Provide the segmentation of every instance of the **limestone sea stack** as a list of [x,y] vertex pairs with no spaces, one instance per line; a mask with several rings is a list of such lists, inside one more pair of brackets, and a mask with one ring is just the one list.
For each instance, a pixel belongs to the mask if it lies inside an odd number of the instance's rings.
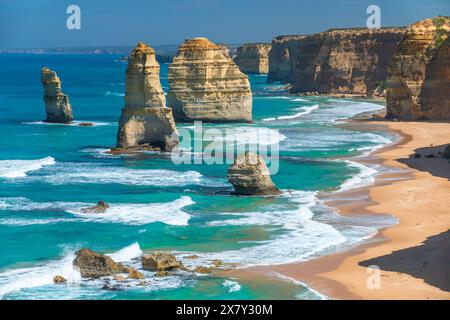
[[298,60],[300,40],[306,36],[303,35],[288,35],[284,36],[279,36],[273,39],[269,55],[269,65],[268,82],[274,82],[279,81],[282,83],[291,83],[295,82],[295,66]]
[[41,71],[41,81],[44,88],[44,100],[46,108],[46,112],[47,116],[44,122],[57,123],[67,123],[73,121],[73,115],[71,105],[70,105],[68,96],[62,93],[61,86],[61,81],[55,72],[44,66]]
[[267,74],[269,69],[269,57],[268,57],[271,46],[271,44],[265,43],[254,43],[250,44],[245,44],[237,48],[237,55],[234,60],[237,65],[241,71],[247,74]]
[[252,95],[247,75],[242,73],[223,47],[212,42],[205,38],[201,37],[186,40],[179,48],[178,53],[174,58],[168,72],[170,87],[168,94],[168,106],[172,108],[175,120],[182,122],[191,122],[197,120],[208,122],[248,122],[252,120]]
[[450,41],[449,37],[450,29],[450,17],[439,16],[417,22],[408,27],[405,38],[400,42],[395,52],[392,62],[389,66],[387,84],[387,118],[394,118],[402,120],[450,120]]
[[294,64],[293,86],[291,90],[294,93],[311,93],[341,95],[353,95],[370,96],[383,95],[387,76],[387,68],[392,58],[396,45],[404,36],[405,28],[384,28],[378,29],[357,28],[353,29],[333,29],[328,31],[307,36],[300,39],[297,48],[298,52]]
[[159,149],[165,151],[169,151],[178,144],[177,132],[171,109],[166,106],[165,96],[161,86],[159,73],[160,67],[155,57],[155,50],[140,41],[131,53],[128,63],[126,74],[125,107],[122,110],[117,138],[117,147],[121,149],[146,148],[151,149]]
[[228,181],[234,186],[234,190],[233,194],[238,195],[243,195],[247,196],[254,195],[275,195],[280,193],[272,181],[270,175],[270,173],[263,158],[255,153],[246,152],[245,154],[241,154],[236,158],[234,163],[228,170]]

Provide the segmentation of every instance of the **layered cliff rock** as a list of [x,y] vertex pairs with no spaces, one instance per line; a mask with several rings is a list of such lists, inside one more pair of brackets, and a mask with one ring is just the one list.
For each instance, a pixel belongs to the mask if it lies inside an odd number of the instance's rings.
[[405,120],[450,120],[450,41],[449,37],[450,27],[450,17],[437,17],[420,21],[408,27],[405,38],[399,44],[395,52],[393,60],[389,67],[387,86],[387,117]]
[[183,122],[190,122],[196,120],[200,120],[208,122],[246,122],[252,120],[252,96],[248,77],[243,73],[239,69],[223,48],[223,46],[217,45],[205,38],[187,39],[180,47],[177,55],[169,67],[169,76],[170,90],[168,94],[168,106],[172,108],[175,120]]
[[234,60],[237,65],[242,72],[249,74],[264,74],[268,73],[269,67],[269,52],[272,44],[262,43],[256,43],[252,44],[245,44],[237,48],[237,54]]
[[227,177],[229,182],[234,186],[234,190],[233,194],[238,195],[272,195],[279,194],[280,192],[271,180],[270,173],[262,157],[254,153],[247,152],[238,156],[235,160],[234,164],[229,168]]
[[396,44],[404,37],[404,28],[392,28],[372,29],[362,28],[360,29],[336,29],[304,37],[299,42],[297,59],[295,63],[294,78],[292,92],[315,92],[321,94],[345,94],[369,96],[383,94],[387,75],[387,67],[391,60]]
[[44,66],[41,71],[41,81],[44,88],[44,99],[46,107],[46,112],[47,116],[44,122],[59,123],[65,123],[69,122],[73,120],[73,115],[71,105],[70,105],[68,96],[62,93],[61,88],[61,81],[55,72]]
[[171,109],[166,107],[165,102],[165,96],[161,86],[159,75],[160,69],[159,65],[155,57],[155,51],[141,41],[132,52],[130,56],[126,72],[126,82],[125,103],[119,123],[119,128],[117,138],[117,147],[122,149],[139,148],[159,149],[165,151],[169,151],[179,143],[176,137],[177,132]]
[[291,83],[295,82],[295,66],[299,58],[300,51],[299,50],[300,40],[306,36],[300,35],[287,35],[285,36],[280,36],[273,39],[269,55],[269,63],[268,82],[274,82],[279,81],[283,83]]

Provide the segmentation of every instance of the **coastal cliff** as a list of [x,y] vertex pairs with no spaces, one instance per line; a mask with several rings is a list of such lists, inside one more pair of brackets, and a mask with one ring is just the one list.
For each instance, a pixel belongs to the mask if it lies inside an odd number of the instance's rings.
[[237,55],[234,60],[237,65],[242,72],[249,74],[267,74],[269,69],[269,59],[268,55],[271,48],[271,44],[263,43],[256,43],[252,44],[245,44],[237,48]]
[[169,151],[178,144],[178,140],[173,137],[177,132],[171,109],[166,107],[166,103],[164,93],[162,89],[159,76],[160,68],[155,56],[155,51],[141,41],[132,52],[130,56],[126,72],[125,106],[122,110],[117,138],[117,147],[122,149],[139,148],[159,149],[165,151]]
[[222,46],[213,43],[206,38],[187,39],[179,48],[178,52],[169,68],[168,74],[170,86],[168,94],[168,106],[172,108],[175,120],[182,122],[191,122],[195,120],[200,120],[208,122],[247,122],[252,120],[252,95],[248,78],[237,66],[226,52]]
[[295,80],[295,65],[298,60],[300,40],[306,36],[300,35],[287,35],[285,36],[279,36],[273,39],[271,48],[269,54],[269,61],[268,82],[274,82],[279,81],[283,83],[293,83]]
[[62,93],[61,86],[61,81],[55,72],[44,66],[41,71],[41,81],[44,88],[44,99],[46,108],[46,112],[47,116],[44,122],[57,123],[67,123],[73,121],[73,115],[71,105],[70,105],[68,96]]
[[450,120],[450,50],[449,46],[450,18],[441,16],[423,20],[409,26],[404,39],[399,44],[395,52],[393,60],[389,67],[387,83],[387,118],[395,118],[403,120]]
[[345,94],[366,96],[383,95],[387,74],[387,68],[392,58],[396,45],[404,36],[404,28],[391,28],[373,29],[361,28],[359,29],[333,29],[328,31],[307,36],[299,40],[296,58],[294,71],[293,86],[291,90],[294,93]]

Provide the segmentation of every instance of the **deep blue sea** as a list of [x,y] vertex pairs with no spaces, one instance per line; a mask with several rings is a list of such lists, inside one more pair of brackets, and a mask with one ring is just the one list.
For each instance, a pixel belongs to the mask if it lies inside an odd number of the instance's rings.
[[[136,281],[117,283],[110,279],[82,280],[72,265],[75,250],[85,247],[111,255],[114,259],[141,269],[137,258],[144,252],[155,250],[170,250],[190,269],[198,265],[209,266],[214,259],[220,259],[226,268],[244,268],[249,266],[281,264],[305,260],[339,250],[370,238],[383,223],[344,217],[322,203],[320,195],[340,192],[370,184],[380,167],[359,164],[352,159],[392,142],[396,137],[386,132],[360,131],[344,126],[343,121],[361,113],[383,109],[382,105],[369,102],[321,97],[301,97],[288,95],[281,84],[266,84],[266,76],[250,75],[253,94],[253,124],[207,124],[205,128],[227,129],[241,127],[242,131],[231,138],[239,142],[254,139],[254,143],[270,145],[280,143],[279,172],[271,177],[283,193],[277,197],[236,197],[229,194],[232,189],[226,178],[227,165],[188,164],[176,165],[167,154],[148,152],[125,156],[112,156],[105,152],[116,144],[117,123],[124,101],[126,64],[114,55],[10,55],[2,54],[0,61],[0,298],[5,299],[320,299],[325,297],[301,283],[276,274],[266,278],[248,280],[204,275],[181,271],[166,277],[155,277],[145,270],[146,282]],[[63,92],[69,95],[76,121],[73,125],[44,124],[45,112],[40,74],[43,65],[56,71],[61,79]],[[96,215],[79,213],[81,208],[95,204],[102,199],[111,205],[106,213]],[[161,80],[164,91],[168,91],[167,64],[161,64]],[[69,281],[62,285],[52,284],[54,275],[63,275]],[[80,122],[93,122],[93,127],[76,126]],[[258,138],[262,132],[271,137],[268,141]],[[178,126],[192,131],[192,124]],[[197,259],[185,258],[197,254]]]

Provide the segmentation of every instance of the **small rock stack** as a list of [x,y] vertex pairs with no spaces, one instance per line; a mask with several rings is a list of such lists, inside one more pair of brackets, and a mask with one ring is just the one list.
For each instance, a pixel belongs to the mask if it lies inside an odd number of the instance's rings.
[[55,72],[44,66],[41,71],[41,81],[44,88],[44,99],[46,107],[46,112],[47,116],[44,122],[57,123],[67,123],[73,121],[73,117],[71,105],[70,105],[68,96],[62,93],[61,88],[61,81]]

